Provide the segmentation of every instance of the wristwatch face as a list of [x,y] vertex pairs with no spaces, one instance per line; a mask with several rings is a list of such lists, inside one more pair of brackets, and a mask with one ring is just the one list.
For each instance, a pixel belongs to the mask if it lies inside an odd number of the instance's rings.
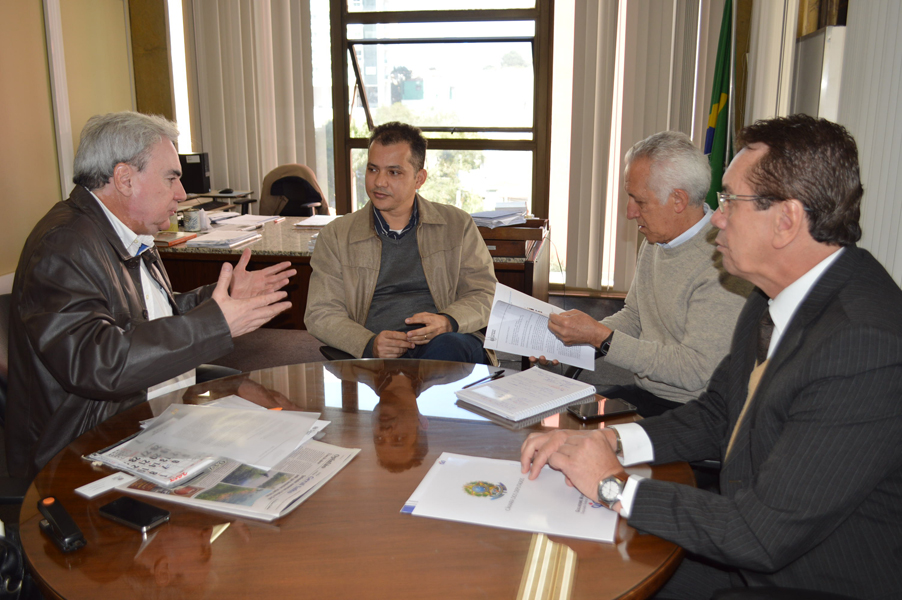
[[614,477],[608,477],[599,484],[599,497],[602,502],[608,505],[614,504],[618,501],[623,489],[623,485],[620,480]]

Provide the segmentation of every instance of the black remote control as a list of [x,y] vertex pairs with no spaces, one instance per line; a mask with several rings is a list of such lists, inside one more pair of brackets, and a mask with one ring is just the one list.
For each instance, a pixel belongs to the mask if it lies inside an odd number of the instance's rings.
[[49,496],[38,501],[37,505],[40,512],[45,518],[39,525],[42,532],[46,535],[64,552],[71,552],[84,547],[87,543],[81,531],[64,507],[56,498]]

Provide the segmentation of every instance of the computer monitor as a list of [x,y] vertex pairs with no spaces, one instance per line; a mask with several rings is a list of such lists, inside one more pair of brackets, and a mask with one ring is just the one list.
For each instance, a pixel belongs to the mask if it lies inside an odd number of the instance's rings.
[[209,162],[208,153],[179,154],[182,172],[181,182],[186,192],[199,194],[203,193],[207,193],[211,191]]

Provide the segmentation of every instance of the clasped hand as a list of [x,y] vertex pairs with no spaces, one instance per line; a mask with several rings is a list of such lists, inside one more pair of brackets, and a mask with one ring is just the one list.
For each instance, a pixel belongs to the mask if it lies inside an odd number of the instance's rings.
[[405,323],[409,325],[422,323],[423,327],[406,332],[388,331],[382,331],[376,337],[373,344],[373,356],[377,358],[397,358],[401,356],[407,351],[413,349],[417,346],[428,344],[438,335],[452,331],[450,322],[446,316],[432,313],[422,312],[405,319]]

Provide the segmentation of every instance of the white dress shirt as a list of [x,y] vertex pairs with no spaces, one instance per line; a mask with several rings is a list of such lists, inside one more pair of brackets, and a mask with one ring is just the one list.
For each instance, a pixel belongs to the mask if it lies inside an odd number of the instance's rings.
[[[173,309],[169,301],[166,291],[152,276],[143,259],[140,263],[140,271],[141,285],[148,314],[148,320],[152,320],[173,315]],[[106,216],[114,230],[131,256],[136,256],[141,245],[152,247],[154,243],[154,237],[150,235],[140,235],[133,232],[91,192]],[[193,385],[196,381],[195,370],[193,369],[181,375],[148,388],[148,400],[172,391]]]

